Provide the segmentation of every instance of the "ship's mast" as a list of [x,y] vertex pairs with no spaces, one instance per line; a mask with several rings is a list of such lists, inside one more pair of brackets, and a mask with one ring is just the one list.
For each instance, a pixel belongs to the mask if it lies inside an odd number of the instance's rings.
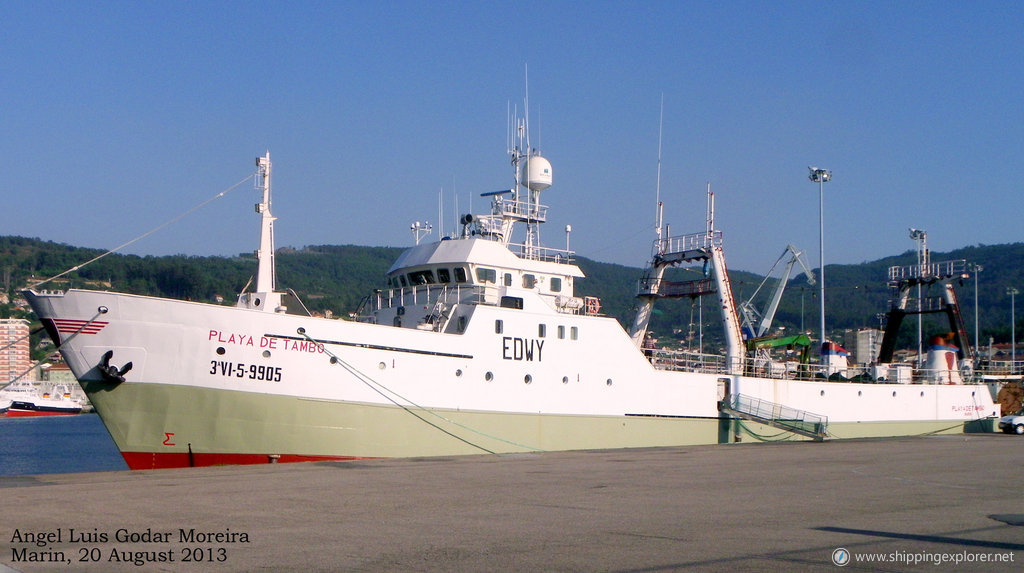
[[283,312],[287,310],[282,301],[282,293],[276,292],[276,273],[275,269],[273,224],[276,218],[271,213],[271,164],[269,151],[263,156],[256,159],[257,171],[255,179],[256,188],[261,190],[261,201],[255,205],[255,210],[261,217],[261,226],[260,245],[257,251],[258,267],[256,278],[256,288],[254,293],[242,293],[236,306],[271,312]]
[[524,117],[513,116],[514,127],[510,131],[509,152],[514,173],[515,185],[510,191],[511,198],[507,200],[502,197],[506,192],[489,193],[495,197],[491,215],[501,221],[502,240],[508,245],[516,222],[526,223],[526,234],[522,248],[522,256],[533,259],[540,247],[540,224],[546,222],[547,207],[540,203],[541,192],[549,188],[552,182],[552,171],[550,162],[531,146],[529,130],[529,104],[527,95]]
[[273,224],[275,219],[271,211],[271,166],[269,150],[265,156],[256,158],[258,170],[256,178],[256,186],[262,190],[262,201],[256,205],[256,212],[261,214],[261,237],[259,250],[257,254],[258,260],[258,268],[256,288],[256,292],[274,292],[276,287],[274,256],[274,245]]

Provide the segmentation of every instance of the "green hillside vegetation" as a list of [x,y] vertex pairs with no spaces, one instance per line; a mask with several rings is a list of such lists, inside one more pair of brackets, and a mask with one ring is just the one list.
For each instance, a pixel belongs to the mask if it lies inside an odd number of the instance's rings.
[[[160,257],[111,254],[40,287],[45,289],[92,288],[232,305],[256,272],[256,260],[250,253],[232,257],[165,256]],[[295,292],[310,312],[344,317],[356,310],[364,296],[383,285],[383,276],[402,249],[397,248],[322,245],[279,249],[276,256],[278,288]],[[910,250],[900,255],[854,265],[827,265],[826,270],[827,324],[832,338],[843,343],[843,331],[879,326],[878,314],[886,312],[891,292],[885,283],[889,266],[916,264],[916,253]],[[978,303],[982,345],[991,337],[997,343],[1010,341],[1010,298],[1006,293],[1007,286],[1024,285],[1024,243],[967,247],[947,253],[932,253],[933,262],[961,258],[985,268],[979,276]],[[0,237],[0,285],[7,296],[0,299],[0,317],[29,316],[26,308],[18,306],[19,290],[99,256],[103,252],[25,237]],[[702,321],[705,350],[714,351],[721,340],[718,304],[707,297],[701,302],[684,299],[659,301],[650,327],[662,344],[696,347]],[[577,262],[588,277],[577,284],[577,296],[599,296],[603,312],[618,319],[628,329],[633,317],[636,287],[643,269],[578,258]],[[818,319],[818,286],[809,286],[801,274],[790,280],[773,325],[791,333],[810,330],[817,339]],[[968,333],[974,340],[974,277],[969,277],[957,287]],[[754,273],[732,271],[733,286],[736,302],[747,300],[764,278]],[[900,346],[909,347],[916,344],[916,318],[910,317],[905,324]],[[670,280],[699,279],[701,267],[670,269]],[[925,337],[949,331],[945,322],[925,317]],[[762,310],[777,281],[771,279],[753,303]],[[303,312],[301,306],[288,300],[290,312]]]

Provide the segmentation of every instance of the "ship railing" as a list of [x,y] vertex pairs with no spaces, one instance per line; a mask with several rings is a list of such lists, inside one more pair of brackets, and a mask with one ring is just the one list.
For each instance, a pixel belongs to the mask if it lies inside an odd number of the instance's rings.
[[508,199],[497,196],[494,201],[494,212],[499,215],[528,221],[545,222],[549,207],[538,203]]
[[[947,305],[945,300],[942,296],[919,297],[909,297],[906,302],[905,311],[913,313],[919,312],[924,313],[931,313],[944,311]],[[897,308],[899,301],[896,299],[889,299],[888,302],[891,308]]]
[[656,256],[665,256],[696,251],[706,249],[713,247],[718,247],[722,245],[722,231],[713,231],[711,232],[704,232],[658,239],[653,242],[653,254]]
[[570,264],[574,262],[575,258],[575,251],[533,245],[529,245],[522,243],[510,243],[508,246],[517,257],[521,259]]
[[982,358],[979,362],[979,366],[974,372],[979,376],[985,375],[996,376],[1001,376],[1018,375],[1024,372],[1024,361],[1019,360],[1015,361],[1006,359],[1002,360],[987,358]]
[[658,348],[643,350],[655,368],[661,370],[704,373],[723,374],[728,372],[726,357],[722,355],[707,354],[693,351]]
[[433,284],[427,284],[413,287],[407,287],[377,290],[364,300],[359,309],[355,314],[359,317],[367,317],[377,310],[400,307],[422,305],[435,305],[441,303],[450,305],[469,302],[484,302],[492,299],[496,302],[497,296],[487,297],[487,285]]
[[[984,382],[984,376],[1007,375],[1012,371],[1008,365],[996,369],[951,371],[943,369],[918,369],[906,364],[904,369],[898,369],[899,364],[888,365],[891,371],[887,375],[876,378],[878,374],[872,366],[852,365],[842,368],[819,364],[801,364],[797,361],[775,361],[746,357],[743,362],[742,375],[776,379],[818,381],[827,380],[838,383],[897,383],[923,385],[944,384],[975,384]],[[718,374],[729,374],[726,356],[686,350],[677,350],[662,348],[642,349],[656,370]],[[905,378],[901,373],[906,372]]]
[[959,259],[925,264],[896,266],[889,267],[889,282],[897,282],[909,280],[918,280],[952,278],[958,276],[967,276],[967,265],[965,259]]
[[637,296],[658,296],[667,298],[696,297],[715,293],[717,289],[713,279],[700,279],[688,281],[671,281],[663,279],[649,278],[644,277],[638,280]]

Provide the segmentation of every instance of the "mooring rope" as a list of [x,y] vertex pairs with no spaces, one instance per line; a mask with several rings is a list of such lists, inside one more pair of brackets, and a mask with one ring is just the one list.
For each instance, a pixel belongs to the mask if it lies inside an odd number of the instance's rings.
[[[97,313],[73,332],[55,348],[58,349],[72,339],[98,319],[102,315],[109,311],[106,306],[102,306],[97,309]],[[0,385],[0,391],[13,384],[41,365],[50,361],[48,356],[34,363],[28,368],[6,383]],[[29,336],[43,330],[42,327],[30,333]],[[14,341],[4,349],[8,348],[19,341]],[[18,340],[24,340],[24,336]]]
[[129,246],[142,239],[149,236],[166,227],[189,215],[238,187],[255,176],[255,174],[250,174],[238,182],[184,212],[135,238],[130,240],[87,261],[66,270],[58,274],[34,284],[29,288],[34,289],[40,286],[84,267],[98,260]]
[[522,444],[483,432],[443,416],[432,410],[419,405],[394,391],[362,372],[330,351],[326,346],[312,338],[306,333],[304,328],[299,328],[298,333],[309,341],[323,348],[325,353],[331,358],[333,363],[339,364],[372,390],[403,410],[436,429],[458,440],[487,453],[493,454],[497,453],[443,428],[420,415],[388,394],[393,395],[406,402],[413,407],[438,418],[448,423],[484,437],[525,449],[535,451],[544,451],[542,449]]

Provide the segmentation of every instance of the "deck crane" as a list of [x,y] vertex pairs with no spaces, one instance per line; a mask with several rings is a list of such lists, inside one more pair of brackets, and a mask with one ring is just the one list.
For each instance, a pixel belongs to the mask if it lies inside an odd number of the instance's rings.
[[[741,303],[740,308],[743,317],[742,330],[748,338],[761,338],[769,331],[787,282],[795,264],[799,263],[807,279],[809,285],[817,284],[813,273],[807,266],[802,258],[803,252],[798,250],[792,245],[788,245],[773,265],[764,279],[747,301]],[[753,301],[761,289],[771,277],[774,270],[789,254],[789,257],[766,311],[762,316],[753,305]]]

